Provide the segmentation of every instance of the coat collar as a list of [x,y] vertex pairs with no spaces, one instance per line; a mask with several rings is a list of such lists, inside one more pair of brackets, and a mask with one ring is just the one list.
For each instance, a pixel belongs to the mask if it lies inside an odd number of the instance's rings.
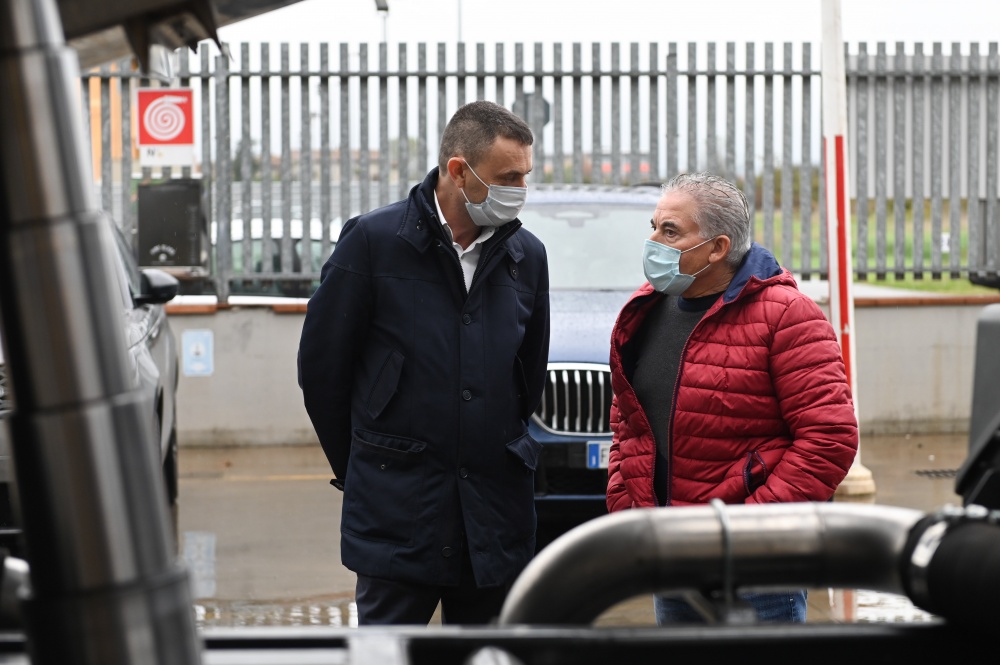
[[[410,244],[421,253],[425,252],[438,241],[450,243],[445,234],[434,201],[434,194],[439,175],[439,167],[434,167],[420,184],[413,186],[404,205],[404,212],[397,236]],[[494,245],[503,243],[512,260],[519,263],[524,256],[524,250],[519,237],[515,233],[522,223],[516,219],[500,227],[483,246],[483,252],[487,251]]]
[[[753,243],[723,295],[705,315],[705,319],[725,306],[766,286],[781,284],[796,286],[795,279],[789,271],[781,267],[771,252],[757,243]],[[634,335],[649,309],[661,296],[647,281],[633,293],[619,315],[612,338],[612,355],[619,354],[621,347]]]
[[725,292],[722,299],[722,304],[728,304],[739,298],[744,291],[751,293],[766,285],[783,283],[795,286],[795,281],[791,273],[781,267],[772,253],[764,247],[754,242],[745,256]]

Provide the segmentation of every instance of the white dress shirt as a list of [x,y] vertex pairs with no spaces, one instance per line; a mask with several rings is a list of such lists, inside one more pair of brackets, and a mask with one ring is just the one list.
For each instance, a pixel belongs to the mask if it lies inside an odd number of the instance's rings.
[[482,246],[495,232],[495,227],[482,227],[478,238],[466,248],[463,249],[461,245],[454,241],[453,233],[443,213],[435,191],[434,195],[437,212],[446,234],[459,258],[463,272],[467,292],[471,286],[472,280],[482,252]]

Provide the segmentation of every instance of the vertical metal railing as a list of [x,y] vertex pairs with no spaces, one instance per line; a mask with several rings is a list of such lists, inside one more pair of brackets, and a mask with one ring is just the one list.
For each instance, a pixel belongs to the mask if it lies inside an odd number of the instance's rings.
[[[738,182],[753,210],[756,239],[771,248],[785,266],[807,278],[826,275],[825,193],[820,185],[819,72],[810,44],[668,44],[613,44],[446,44],[388,45],[354,45],[298,45],[296,66],[289,44],[256,49],[241,43],[229,59],[204,46],[199,59],[180,51],[180,82],[193,88],[199,114],[198,163],[181,174],[201,178],[209,194],[216,249],[214,272],[220,298],[255,279],[308,285],[314,282],[342,222],[352,215],[399,199],[437,163],[436,147],[449,115],[464,102],[483,97],[522,111],[536,135],[534,181],[622,184],[665,180],[683,171],[710,170]],[[855,231],[855,265],[858,277],[932,277],[995,274],[1000,264],[1000,234],[997,217],[998,97],[1000,66],[996,45],[912,45],[847,45]],[[132,142],[130,98],[137,86],[149,84],[122,66],[84,73],[82,100],[101,129],[94,145],[96,180],[102,203],[124,227],[134,227]],[[122,139],[112,136],[110,114],[116,98],[121,98]],[[143,168],[139,179],[173,177],[170,170]]]

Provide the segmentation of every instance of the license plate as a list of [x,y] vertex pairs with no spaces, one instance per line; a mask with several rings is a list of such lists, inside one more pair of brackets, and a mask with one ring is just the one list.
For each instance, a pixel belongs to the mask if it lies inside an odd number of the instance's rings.
[[609,464],[609,456],[611,445],[611,441],[598,441],[594,442],[588,442],[587,459],[587,468],[594,469],[607,468]]

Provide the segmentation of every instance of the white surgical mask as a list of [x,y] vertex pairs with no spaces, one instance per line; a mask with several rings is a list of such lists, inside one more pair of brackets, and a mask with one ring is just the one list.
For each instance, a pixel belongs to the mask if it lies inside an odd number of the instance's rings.
[[463,188],[462,192],[467,201],[466,206],[473,221],[477,226],[486,227],[498,227],[515,219],[525,204],[527,191],[527,187],[518,187],[491,185],[487,185],[475,172],[470,165],[466,162],[469,169],[480,182],[488,187],[487,196],[483,202],[474,204],[470,202]]
[[710,238],[684,251],[648,239],[644,242],[643,265],[645,276],[655,290],[668,295],[680,296],[689,288],[694,281],[696,276],[709,267],[711,262],[694,274],[685,274],[680,272],[679,267],[680,258],[683,253],[698,248],[715,238]]

